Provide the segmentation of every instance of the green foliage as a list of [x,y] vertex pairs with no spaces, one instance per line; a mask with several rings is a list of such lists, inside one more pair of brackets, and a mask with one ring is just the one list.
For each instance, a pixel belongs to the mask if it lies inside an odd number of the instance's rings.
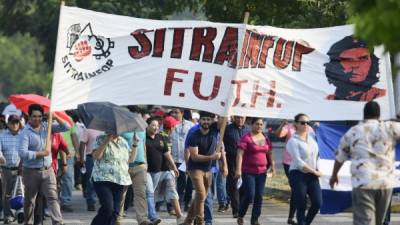
[[43,53],[44,47],[40,45],[37,39],[27,34],[23,35],[18,33],[10,37],[0,36],[0,69],[1,91],[4,96],[16,93],[30,93],[34,92],[43,95],[49,93],[50,89],[51,76],[49,66],[43,61]]
[[250,24],[259,25],[265,25],[290,28],[310,28],[342,25],[346,23],[346,5],[344,0],[296,0],[298,1],[290,0],[212,0],[208,0],[204,2],[203,8],[206,15],[210,21],[242,23],[244,14],[247,10],[250,14]]
[[372,46],[381,45],[385,45],[385,50],[393,53],[400,52],[400,0],[350,0],[349,14],[353,16],[349,20],[356,24],[355,29],[356,35],[367,41]]
[[[250,24],[295,28],[325,27],[346,24],[346,0],[215,0],[106,0],[66,0],[66,5],[108,13],[144,18],[155,19],[184,18],[176,16],[183,12],[191,18],[199,18],[217,22],[242,23],[245,11],[250,11]],[[2,45],[0,49],[0,71],[1,83],[0,92],[6,95],[19,92],[30,92],[47,93],[49,89],[50,71],[53,67],[59,14],[60,0],[0,0],[0,34],[5,36],[0,36]]]

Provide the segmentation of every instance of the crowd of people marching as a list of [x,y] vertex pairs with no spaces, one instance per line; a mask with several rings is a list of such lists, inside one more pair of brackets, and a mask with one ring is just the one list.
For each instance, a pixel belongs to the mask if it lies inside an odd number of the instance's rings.
[[[196,111],[173,107],[165,108],[160,106],[146,107],[128,106],[129,110],[140,114],[149,126],[145,131],[126,132],[120,135],[85,128],[75,111],[68,112],[74,123],[69,123],[55,115],[51,131],[51,144],[46,149],[47,126],[46,115],[40,105],[31,104],[27,115],[5,115],[0,118],[0,155],[4,224],[10,224],[15,221],[29,225],[41,224],[45,216],[50,217],[53,225],[63,224],[62,212],[69,213],[74,211],[71,202],[73,189],[81,190],[89,211],[97,211],[91,225],[107,225],[122,224],[126,210],[133,204],[138,225],[153,225],[163,223],[158,213],[160,208],[165,206],[171,216],[175,217],[178,225],[208,225],[213,223],[213,201],[216,194],[219,212],[226,212],[229,208],[238,225],[243,225],[249,205],[253,205],[250,220],[251,225],[263,224],[259,219],[261,214],[264,189],[268,175],[274,176],[275,168],[272,146],[265,129],[267,120],[260,118],[249,118],[234,115],[228,122],[208,112]],[[394,143],[400,136],[400,125],[393,121],[379,122],[379,105],[375,102],[368,102],[364,110],[364,121],[351,129],[342,140],[337,153],[336,163],[330,183],[333,188],[338,182],[337,173],[345,160],[352,159],[353,200],[358,206],[354,213],[354,224],[383,224],[392,191],[394,179]],[[310,225],[322,205],[322,195],[319,178],[322,174],[318,169],[318,147],[310,119],[306,114],[298,113],[291,124],[284,120],[274,133],[278,138],[286,138],[286,145],[283,155],[283,164],[292,192],[287,224]],[[19,175],[25,188],[18,191],[24,194],[24,204],[22,210],[10,207],[10,198],[14,197]],[[220,135],[223,122],[227,122],[224,136]],[[378,207],[371,210],[371,204]]]

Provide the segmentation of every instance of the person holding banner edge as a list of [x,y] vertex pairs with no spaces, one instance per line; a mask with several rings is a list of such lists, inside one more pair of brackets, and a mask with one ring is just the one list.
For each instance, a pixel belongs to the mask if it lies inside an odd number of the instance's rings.
[[[18,149],[20,158],[23,160],[23,181],[25,185],[25,195],[24,208],[25,224],[29,225],[33,224],[35,201],[36,197],[39,192],[43,193],[46,197],[53,225],[59,225],[63,224],[62,217],[58,200],[56,178],[54,172],[51,168],[51,159],[50,144],[46,145],[46,139],[48,132],[48,123],[52,121],[44,122],[42,120],[44,111],[43,107],[37,104],[31,104],[28,109],[29,121],[20,135]],[[51,127],[51,133],[57,133],[67,131],[70,127],[55,114],[53,116],[58,124],[53,124]]]

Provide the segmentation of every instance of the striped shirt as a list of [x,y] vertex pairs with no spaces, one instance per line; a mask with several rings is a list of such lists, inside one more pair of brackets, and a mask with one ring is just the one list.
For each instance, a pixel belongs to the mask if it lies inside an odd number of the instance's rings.
[[17,147],[20,134],[20,132],[15,135],[13,135],[9,130],[3,131],[5,132],[0,133],[0,151],[1,155],[5,158],[6,162],[4,166],[9,168],[14,167],[18,167],[20,160]]

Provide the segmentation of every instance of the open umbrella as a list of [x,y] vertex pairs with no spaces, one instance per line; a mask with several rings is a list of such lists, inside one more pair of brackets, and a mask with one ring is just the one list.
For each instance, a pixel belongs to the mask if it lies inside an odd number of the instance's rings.
[[104,131],[107,133],[120,135],[124,132],[138,130],[143,130],[147,127],[147,123],[144,120],[139,114],[130,112],[127,108],[119,106],[109,102],[91,102],[78,105],[78,113],[84,124],[88,128]]
[[[19,109],[26,114],[28,114],[28,109],[31,104],[38,104],[42,106],[44,110],[44,112],[48,112],[50,107],[50,100],[47,98],[39,95],[33,94],[19,94],[15,95],[12,95],[8,97],[9,101],[13,104]],[[71,126],[73,125],[73,122],[68,115],[64,112],[55,112],[56,115]]]

